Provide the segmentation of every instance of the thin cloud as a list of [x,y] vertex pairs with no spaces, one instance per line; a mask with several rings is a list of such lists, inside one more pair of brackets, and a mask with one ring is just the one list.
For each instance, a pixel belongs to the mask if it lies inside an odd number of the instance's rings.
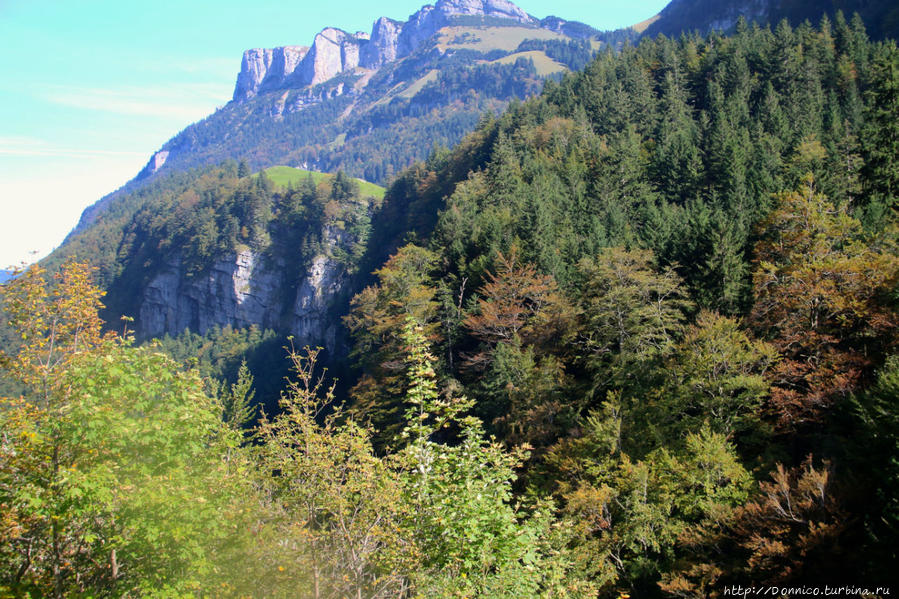
[[82,109],[133,116],[142,116],[185,120],[189,121],[201,118],[229,99],[231,88],[218,84],[196,83],[187,83],[178,85],[138,87],[134,86],[119,88],[92,88],[61,86],[52,86],[44,96],[46,100],[56,104]]
[[164,70],[169,72],[174,71],[195,75],[207,75],[219,73],[227,74],[236,78],[240,63],[240,56],[226,58],[212,58],[194,59],[185,61],[182,57],[174,57],[167,61],[164,65],[160,64],[160,70]]
[[125,157],[146,155],[146,153],[127,151],[80,148],[72,148],[57,146],[44,140],[25,137],[0,137],[0,155],[18,157],[53,157],[76,158],[90,158],[110,156],[121,156]]

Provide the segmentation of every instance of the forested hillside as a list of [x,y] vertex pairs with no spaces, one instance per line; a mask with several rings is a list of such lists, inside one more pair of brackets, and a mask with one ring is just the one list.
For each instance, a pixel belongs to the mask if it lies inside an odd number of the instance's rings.
[[[820,582],[883,576],[895,553],[879,543],[896,535],[888,439],[897,408],[883,401],[897,339],[895,205],[897,166],[897,51],[894,43],[870,44],[862,28],[839,17],[815,27],[737,28],[736,35],[645,40],[636,47],[601,55],[581,73],[547,86],[540,99],[514,106],[497,120],[487,120],[460,146],[406,173],[389,191],[373,232],[398,241],[404,229],[389,231],[388,223],[404,222],[423,242],[401,247],[376,274],[378,281],[356,297],[347,323],[357,339],[355,354],[364,373],[352,395],[358,417],[373,421],[385,446],[395,437],[404,404],[401,323],[411,317],[424,328],[440,360],[440,377],[447,391],[474,399],[474,410],[500,438],[536,448],[523,477],[530,492],[554,497],[582,536],[572,543],[584,572],[615,585],[706,596],[727,581]],[[671,489],[669,459],[698,459],[711,469],[701,498]],[[875,437],[885,444],[871,456],[861,450]],[[714,451],[717,462],[693,452]],[[637,493],[645,484],[659,495]]]
[[660,34],[677,35],[683,31],[696,30],[700,32],[706,32],[712,29],[729,29],[741,15],[762,25],[776,23],[784,19],[797,26],[807,19],[815,23],[825,11],[829,18],[834,18],[838,10],[847,15],[857,14],[868,26],[868,33],[874,39],[896,38],[899,33],[899,8],[890,0],[831,0],[827,2],[818,2],[814,0],[752,0],[747,2],[738,0],[672,0],[649,25],[645,31],[646,35],[653,36]]
[[110,292],[109,309],[112,317],[138,315],[128,306],[134,306],[147,283],[163,269],[167,260],[176,256],[188,279],[207,272],[217,258],[243,251],[251,251],[268,261],[285,267],[287,276],[297,275],[301,265],[325,250],[337,261],[353,270],[366,246],[370,214],[383,199],[384,189],[375,185],[347,177],[341,172],[329,175],[285,167],[276,167],[252,176],[246,163],[237,164],[232,161],[219,166],[179,173],[158,179],[148,187],[121,197],[112,210],[104,211],[89,229],[75,235],[47,261],[52,267],[71,257],[89,258],[99,270],[98,282]]
[[[116,257],[102,269],[110,277],[109,314],[121,314],[141,267],[177,250],[183,279],[210,277],[210,259],[243,250],[285,261],[326,254],[347,272],[339,293],[357,292],[341,314],[357,371],[335,390],[320,351],[286,344],[293,373],[277,409],[253,410],[253,391],[271,383],[251,362],[230,385],[207,380],[236,367],[246,347],[276,343],[281,333],[220,327],[143,347],[100,333],[99,296],[84,266],[69,261],[47,287],[37,267],[2,287],[6,318],[17,342],[3,353],[4,376],[26,390],[22,398],[3,400],[0,474],[0,590],[13,595],[341,597],[722,597],[753,584],[819,590],[848,585],[884,597],[897,559],[899,412],[897,196],[899,180],[899,51],[894,42],[871,43],[860,22],[839,15],[813,26],[762,28],[738,23],[734,35],[660,37],[599,54],[582,71],[546,85],[541,96],[481,118],[475,132],[400,174],[382,198],[365,199],[346,176],[284,188],[231,164],[195,175],[159,206],[123,219]],[[332,245],[320,232],[329,228],[349,232]]]

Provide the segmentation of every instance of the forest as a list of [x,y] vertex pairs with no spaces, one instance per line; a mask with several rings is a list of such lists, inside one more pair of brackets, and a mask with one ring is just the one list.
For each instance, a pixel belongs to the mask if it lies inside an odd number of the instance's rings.
[[[661,36],[598,54],[580,71],[546,83],[540,96],[482,116],[473,134],[395,176],[383,199],[363,198],[348,176],[280,191],[233,163],[169,180],[162,209],[132,207],[77,243],[102,250],[103,263],[89,265],[72,256],[25,270],[0,287],[4,330],[0,367],[0,597],[528,597],[555,598],[722,597],[753,584],[808,589],[849,587],[888,597],[899,555],[899,246],[899,49],[894,41],[871,42],[860,19],[837,16],[815,25],[760,27],[740,22],[732,34]],[[127,319],[100,320],[127,312],[122,275],[176,244],[199,274],[212,256],[240,245],[275,252],[278,237],[312,245],[325,221],[344,223],[356,245],[341,257],[359,284],[342,318],[353,366],[335,379],[323,352],[272,331],[226,329],[137,342]],[[273,364],[248,350],[265,345],[285,355],[286,382]],[[104,309],[106,286],[116,309]]]

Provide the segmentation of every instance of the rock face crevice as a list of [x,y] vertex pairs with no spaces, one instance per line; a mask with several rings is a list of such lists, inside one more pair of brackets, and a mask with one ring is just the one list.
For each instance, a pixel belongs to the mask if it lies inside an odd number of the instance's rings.
[[326,28],[316,35],[311,46],[289,46],[267,49],[258,48],[245,51],[233,96],[234,101],[247,100],[262,92],[285,88],[300,88],[317,85],[345,72],[350,72],[357,68],[375,69],[409,55],[440,29],[450,24],[453,17],[466,16],[493,17],[538,27],[540,23],[508,0],[440,0],[434,5],[427,5],[402,22],[383,17],[374,22],[370,35],[363,32],[351,34],[336,28]]

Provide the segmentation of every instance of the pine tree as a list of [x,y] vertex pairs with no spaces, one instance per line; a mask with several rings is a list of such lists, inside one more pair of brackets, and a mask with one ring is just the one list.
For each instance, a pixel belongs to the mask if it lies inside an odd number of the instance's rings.
[[237,431],[241,431],[255,419],[256,407],[253,403],[255,392],[253,385],[254,379],[247,366],[245,358],[241,363],[238,373],[236,382],[231,385],[229,390],[225,390],[223,383],[219,398],[222,405],[222,418],[227,425]]
[[896,117],[899,112],[899,50],[894,42],[882,44],[878,47],[871,69],[872,85],[868,92],[868,108],[865,128],[863,136],[865,162],[862,170],[864,186],[871,202],[876,202],[887,208],[896,209],[899,192],[899,124]]

